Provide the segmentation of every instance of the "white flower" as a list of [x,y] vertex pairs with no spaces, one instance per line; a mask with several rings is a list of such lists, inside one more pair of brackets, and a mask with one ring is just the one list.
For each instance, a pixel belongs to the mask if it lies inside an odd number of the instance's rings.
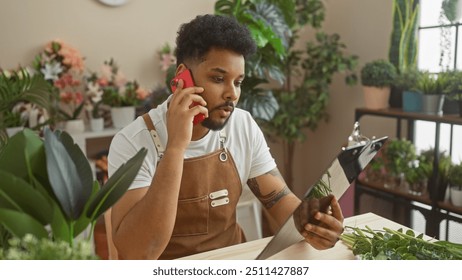
[[53,63],[49,63],[45,64],[45,68],[42,68],[41,71],[44,75],[46,80],[51,80],[55,81],[59,79],[59,77],[58,75],[63,72],[63,69],[60,64],[56,62],[51,62]]
[[100,86],[96,83],[90,82],[92,83],[88,83],[88,93],[91,98],[91,100],[93,103],[97,103],[102,100],[103,91],[101,90]]

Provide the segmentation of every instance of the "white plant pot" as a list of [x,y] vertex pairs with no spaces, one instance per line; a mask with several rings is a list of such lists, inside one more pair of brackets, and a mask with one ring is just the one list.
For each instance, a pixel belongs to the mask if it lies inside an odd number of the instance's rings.
[[389,107],[390,89],[390,87],[385,87],[381,88],[375,87],[363,86],[364,99],[365,103],[365,107],[369,109],[385,109]]
[[461,207],[462,207],[462,189],[457,188],[459,187],[452,186],[450,190],[450,196],[451,202],[454,206]]
[[115,107],[111,108],[111,114],[114,128],[120,129],[128,125],[129,124],[134,120],[135,116],[135,107],[131,106],[132,107]]
[[85,127],[83,119],[78,119],[74,120],[70,120],[66,121],[64,128],[64,130],[68,132],[70,134],[75,134],[82,133],[85,131]]
[[462,1],[460,0],[458,2],[457,0],[456,9],[455,20],[458,22],[460,22],[462,18]]
[[104,118],[93,118],[91,119],[90,120],[90,127],[91,131],[97,132],[98,131],[102,131],[104,128]]

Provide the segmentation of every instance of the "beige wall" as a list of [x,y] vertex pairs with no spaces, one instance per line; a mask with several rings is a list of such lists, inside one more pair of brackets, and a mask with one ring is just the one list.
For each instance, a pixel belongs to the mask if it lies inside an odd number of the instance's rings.
[[0,0],[0,67],[7,68],[13,68],[19,64],[26,65],[30,63],[35,55],[40,52],[45,44],[52,39],[59,38],[78,49],[86,58],[85,62],[87,67],[93,71],[98,70],[102,63],[112,57],[116,60],[124,73],[130,78],[136,78],[144,87],[151,88],[163,81],[156,52],[167,42],[173,45],[178,27],[182,23],[191,20],[195,15],[213,12],[214,0],[187,1],[181,0],[170,0],[166,1],[152,0],[129,0],[126,5],[119,7],[109,7],[101,4],[96,0]]
[[[138,79],[144,87],[153,87],[162,82],[162,74],[158,66],[157,51],[166,41],[173,45],[178,26],[182,23],[188,21],[198,14],[213,12],[214,0],[197,0],[193,1],[175,0],[164,1],[152,0],[129,0],[127,5],[115,8],[106,7],[93,0],[0,0],[0,67],[9,68],[29,64],[45,43],[52,39],[60,38],[77,48],[86,58],[86,67],[96,71],[104,60],[114,57],[128,77]],[[360,66],[370,60],[377,58],[386,58],[391,28],[391,1],[383,0],[326,0],[327,10],[327,19],[324,25],[326,31],[330,33],[339,33],[349,52],[360,56]],[[309,133],[308,141],[298,146],[296,151],[295,188],[297,193],[303,193],[302,188],[314,182],[345,141],[351,130],[354,118],[354,109],[363,105],[360,86],[350,87],[345,86],[340,75],[332,86],[331,101],[329,105],[330,121],[326,124],[321,124],[315,133]],[[389,134],[394,131],[389,122],[375,122],[365,119],[361,124],[366,135],[376,135]],[[279,145],[271,143],[277,162],[281,162]]]

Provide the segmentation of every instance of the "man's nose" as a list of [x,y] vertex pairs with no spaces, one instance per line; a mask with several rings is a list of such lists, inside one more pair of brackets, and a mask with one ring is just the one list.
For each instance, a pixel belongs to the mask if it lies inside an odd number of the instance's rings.
[[225,100],[233,101],[237,100],[240,94],[240,88],[236,87],[234,84],[230,84],[232,85],[227,86],[225,90],[224,95]]

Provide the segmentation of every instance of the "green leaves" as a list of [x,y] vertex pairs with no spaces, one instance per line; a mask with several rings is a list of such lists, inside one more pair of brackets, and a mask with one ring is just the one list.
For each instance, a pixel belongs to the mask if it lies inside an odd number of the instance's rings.
[[345,227],[350,231],[341,235],[340,239],[352,249],[354,255],[359,255],[362,259],[377,260],[462,260],[462,244],[453,243],[445,241],[430,241],[425,239],[423,234],[416,235],[414,231],[410,230],[403,231],[403,229],[394,230],[387,228],[383,228],[383,230],[373,230],[367,226],[363,229],[356,227]]
[[68,219],[77,219],[82,213],[85,203],[91,194],[93,174],[86,158],[78,146],[74,144],[72,138],[66,133],[62,133],[58,132],[54,133],[50,130],[46,128],[45,133],[45,145],[47,160],[47,167],[49,179],[54,193]]
[[89,207],[87,211],[87,217],[89,217],[93,220],[97,218],[113,205],[126,191],[137,174],[147,153],[147,149],[143,148],[133,157],[119,168],[108,180],[105,185],[89,203]]
[[93,175],[88,161],[80,149],[67,132],[45,130],[45,140],[41,139],[28,128],[21,132],[12,137],[0,154],[0,176],[2,180],[0,186],[0,248],[5,242],[2,237],[10,235],[21,237],[28,233],[40,238],[50,238],[54,240],[62,240],[72,245],[74,238],[91,224],[93,226],[99,216],[116,202],[126,191],[135,177],[148,150],[142,149],[124,165],[123,164],[101,189],[97,181],[93,181]]

